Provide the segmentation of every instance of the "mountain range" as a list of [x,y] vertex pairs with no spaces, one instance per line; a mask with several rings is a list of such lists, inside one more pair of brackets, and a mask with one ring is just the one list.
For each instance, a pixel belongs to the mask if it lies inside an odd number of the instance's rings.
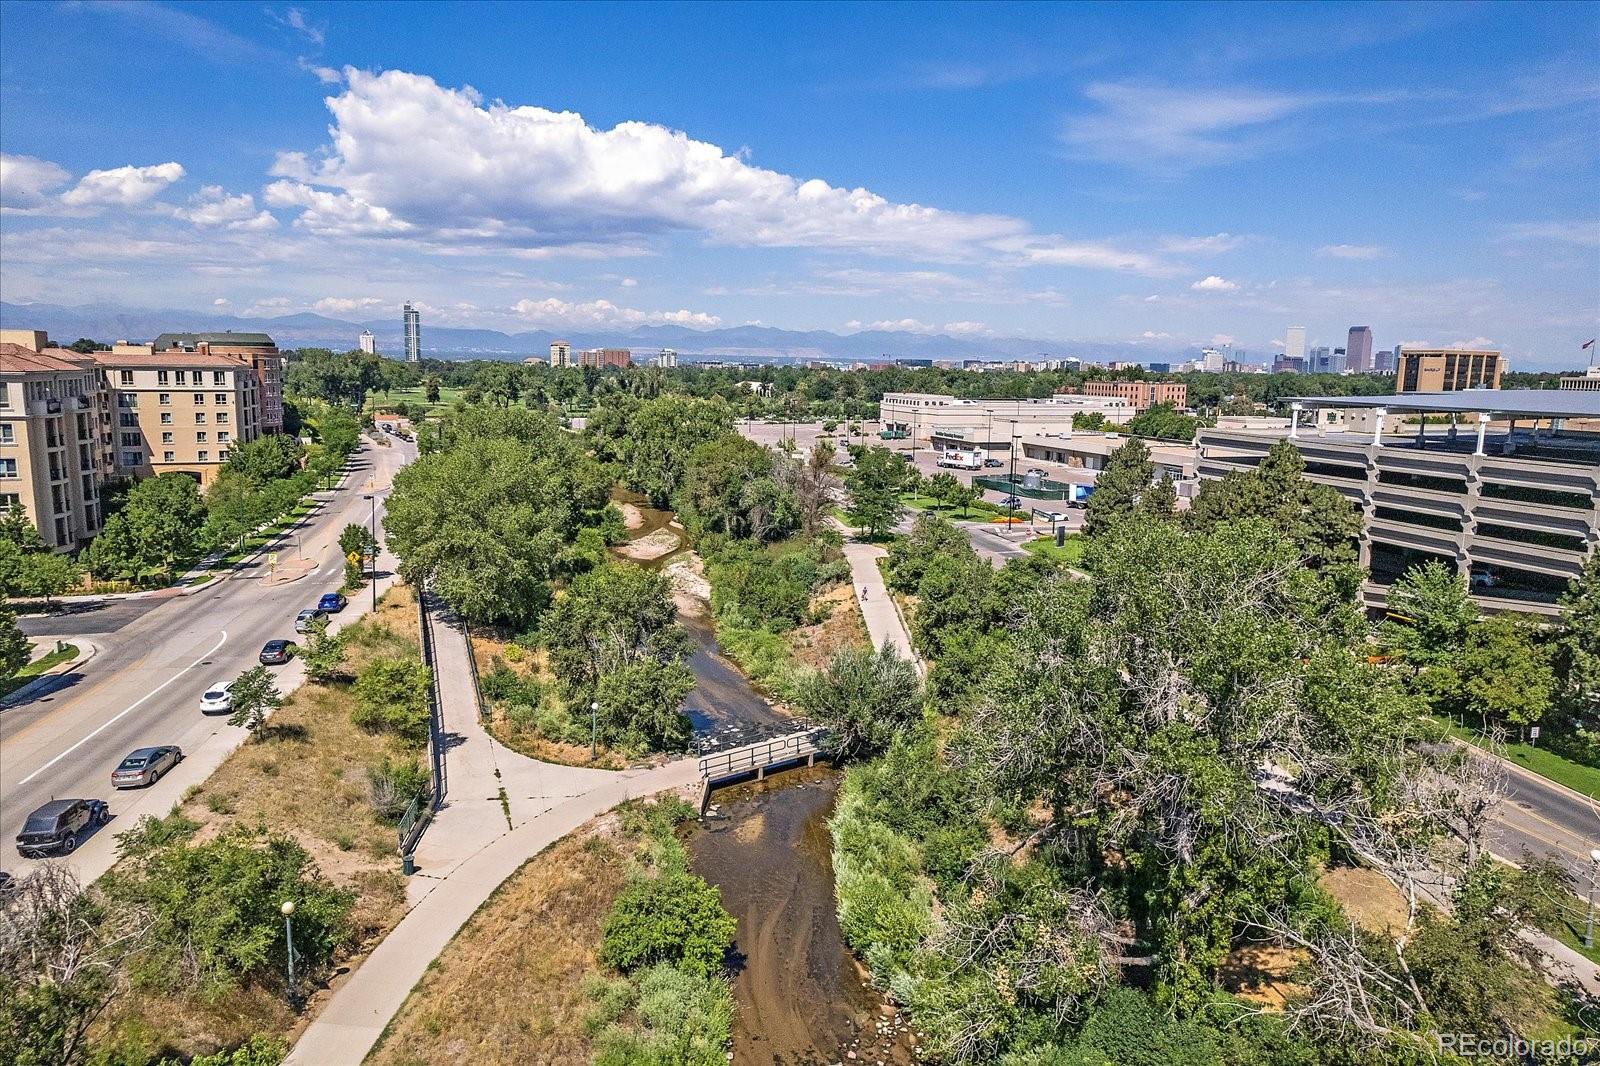
[[[519,360],[531,356],[546,357],[551,340],[569,340],[576,348],[624,347],[645,353],[668,346],[687,361],[719,359],[757,359],[783,362],[816,359],[862,360],[1043,358],[1073,356],[1095,360],[1178,361],[1193,353],[1178,349],[1160,350],[1128,343],[961,336],[873,330],[842,335],[822,330],[798,331],[751,325],[700,330],[668,325],[641,326],[628,330],[529,331],[510,333],[490,329],[434,326],[423,320],[423,355],[434,358]],[[393,356],[404,349],[399,316],[360,323],[308,312],[272,317],[246,317],[209,311],[136,309],[112,304],[71,305],[0,303],[0,327],[47,330],[54,342],[66,344],[81,336],[107,343],[116,340],[149,340],[163,332],[242,331],[269,333],[281,348],[324,347],[339,351],[355,348],[362,330],[373,332],[380,352]]]

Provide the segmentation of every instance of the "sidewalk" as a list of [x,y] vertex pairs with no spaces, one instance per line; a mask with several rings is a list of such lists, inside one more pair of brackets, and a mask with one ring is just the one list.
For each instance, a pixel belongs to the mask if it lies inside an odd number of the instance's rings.
[[842,551],[850,565],[854,590],[874,649],[889,644],[903,657],[912,662],[921,674],[925,667],[914,652],[904,623],[885,583],[876,561],[887,556],[887,550],[880,546],[857,541],[847,541]]

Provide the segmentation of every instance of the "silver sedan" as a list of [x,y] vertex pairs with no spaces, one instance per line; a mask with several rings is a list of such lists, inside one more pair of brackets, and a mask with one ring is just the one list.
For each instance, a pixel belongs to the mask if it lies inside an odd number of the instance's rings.
[[177,765],[184,758],[181,749],[175,746],[158,746],[138,749],[128,754],[111,774],[113,788],[120,789],[142,787],[154,784],[158,779]]

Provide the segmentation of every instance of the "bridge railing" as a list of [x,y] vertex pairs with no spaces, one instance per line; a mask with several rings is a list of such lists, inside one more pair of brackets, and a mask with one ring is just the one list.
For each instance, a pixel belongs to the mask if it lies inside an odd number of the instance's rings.
[[823,742],[826,736],[826,729],[815,728],[702,756],[697,762],[702,779],[711,782],[762,771],[770,767],[802,759],[812,758],[823,751]]

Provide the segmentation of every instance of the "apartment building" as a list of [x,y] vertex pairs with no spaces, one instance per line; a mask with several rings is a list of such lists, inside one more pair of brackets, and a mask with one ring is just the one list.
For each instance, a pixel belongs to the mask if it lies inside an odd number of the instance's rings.
[[[109,445],[103,426],[108,400],[95,360],[71,351],[49,348],[42,333],[29,344],[0,341],[0,507],[23,506],[49,548],[64,551],[77,549],[101,530],[100,494],[101,481],[110,470]],[[9,337],[21,331],[7,331]]]
[[1466,389],[1499,389],[1503,367],[1501,352],[1492,350],[1429,349],[1403,347],[1398,350],[1395,393],[1430,393],[1459,391]]
[[573,366],[572,351],[572,346],[570,342],[565,340],[552,341],[549,347],[549,365],[553,368],[566,368]]
[[259,429],[261,433],[276,434],[283,430],[283,360],[273,339],[265,333],[241,333],[228,331],[212,333],[163,333],[149,346],[153,353],[180,352],[223,356],[246,362],[256,375],[260,391]]
[[607,368],[626,368],[631,365],[631,350],[615,348],[582,349],[578,354],[580,367]]
[[1187,385],[1180,382],[1156,381],[1086,381],[1082,388],[1082,395],[1093,397],[1121,397],[1130,401],[1136,413],[1156,405],[1167,404],[1177,408],[1187,407]]
[[169,348],[152,354],[141,345],[119,345],[111,351],[91,354],[113,398],[105,415],[112,438],[113,466],[119,475],[142,477],[181,471],[196,476],[204,486],[213,480],[234,445],[255,440],[262,434],[265,411],[262,382],[253,364],[237,356]]
[[[1366,605],[1377,610],[1385,606],[1389,588],[1408,568],[1437,558],[1467,579],[1474,598],[1486,609],[1557,613],[1556,600],[1600,544],[1600,392],[1545,390],[1480,390],[1473,392],[1354,397],[1307,397],[1291,404],[1294,416],[1287,429],[1202,429],[1198,437],[1200,476],[1211,479],[1257,465],[1276,441],[1291,439],[1307,463],[1307,476],[1340,491],[1361,513],[1360,560],[1372,577],[1362,590]],[[1403,419],[1430,415],[1452,417],[1451,425],[1410,424]],[[1322,414],[1341,408],[1351,417],[1330,425]],[[1302,412],[1314,412],[1313,426],[1301,425]]]

